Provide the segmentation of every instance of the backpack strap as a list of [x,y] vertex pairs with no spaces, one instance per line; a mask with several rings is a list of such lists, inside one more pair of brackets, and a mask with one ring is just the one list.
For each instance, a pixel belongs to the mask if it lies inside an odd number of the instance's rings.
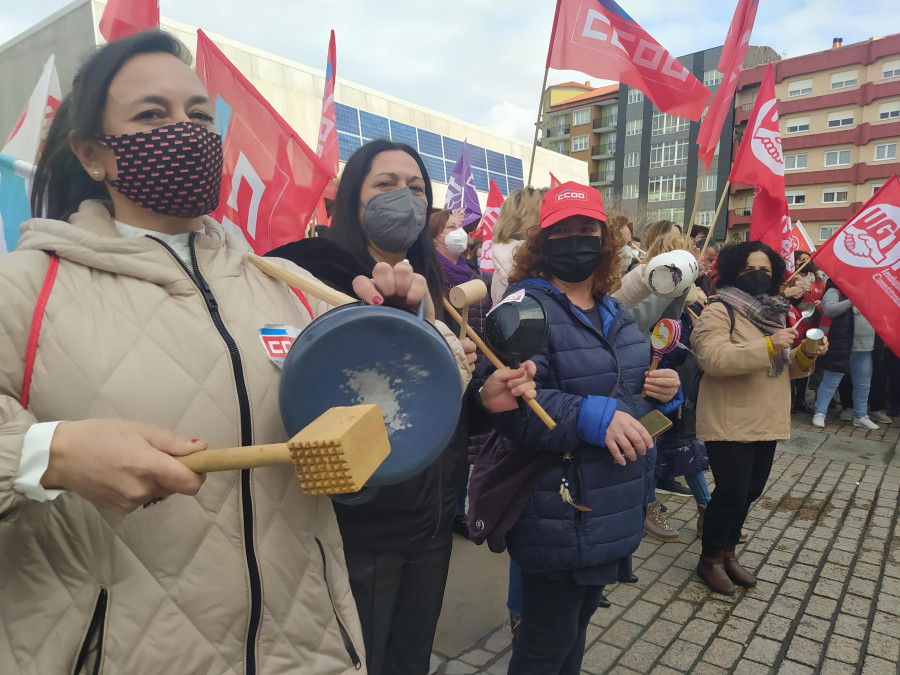
[[24,375],[20,402],[23,408],[27,408],[29,403],[31,382],[41,328],[44,315],[49,298],[57,273],[59,262],[59,258],[55,253],[51,253],[49,265],[37,301],[33,315],[26,352]]
[[721,300],[716,299],[709,302],[707,306],[708,306],[714,303],[720,303],[724,305],[726,309],[729,319],[730,324],[729,337],[732,335],[735,328],[735,315],[734,310],[731,305]]

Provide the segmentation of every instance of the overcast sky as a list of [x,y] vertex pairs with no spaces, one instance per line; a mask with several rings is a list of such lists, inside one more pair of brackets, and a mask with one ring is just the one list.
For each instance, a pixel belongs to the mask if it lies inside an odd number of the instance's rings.
[[[330,29],[337,31],[337,76],[513,137],[531,141],[556,0],[215,0],[160,0],[161,14],[319,69],[324,69]],[[761,0],[751,43],[770,46],[788,58],[829,48],[833,37],[843,37],[845,44],[900,31],[898,0]],[[676,57],[722,44],[737,0],[619,0],[619,5]],[[0,0],[0,45],[68,4],[70,0]],[[547,83],[588,79],[579,73],[551,71]]]

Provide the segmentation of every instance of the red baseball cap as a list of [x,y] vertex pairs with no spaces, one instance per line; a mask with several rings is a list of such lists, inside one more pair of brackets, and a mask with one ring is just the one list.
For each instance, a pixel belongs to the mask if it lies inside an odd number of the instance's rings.
[[603,202],[599,191],[594,188],[571,181],[562,184],[544,194],[542,198],[540,213],[540,227],[547,228],[566,218],[577,215],[584,215],[605,222],[606,218]]

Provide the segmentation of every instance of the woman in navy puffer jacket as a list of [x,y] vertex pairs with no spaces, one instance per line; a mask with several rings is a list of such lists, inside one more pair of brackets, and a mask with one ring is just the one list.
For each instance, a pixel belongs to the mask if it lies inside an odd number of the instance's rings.
[[586,628],[606,584],[615,583],[619,568],[637,548],[643,532],[645,484],[652,469],[643,456],[653,442],[637,419],[656,407],[665,412],[674,411],[681,403],[678,375],[669,369],[649,372],[651,349],[630,315],[608,293],[617,281],[619,241],[607,228],[602,201],[596,189],[568,182],[547,193],[542,200],[540,227],[531,228],[517,254],[505,301],[514,302],[517,292],[525,290],[538,299],[547,313],[550,328],[548,344],[532,359],[536,365],[537,399],[559,425],[551,431],[525,406],[499,416],[498,430],[517,445],[558,455],[558,461],[543,475],[506,540],[511,557],[523,570],[522,622],[509,669],[510,674],[579,673],[584,650]]

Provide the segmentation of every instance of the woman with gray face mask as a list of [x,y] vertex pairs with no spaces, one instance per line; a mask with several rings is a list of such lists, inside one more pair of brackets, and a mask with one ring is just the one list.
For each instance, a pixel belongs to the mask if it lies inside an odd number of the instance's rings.
[[[485,381],[472,380],[464,393],[462,412],[456,431],[440,457],[419,474],[399,484],[381,487],[371,500],[361,505],[334,504],[343,540],[351,587],[360,614],[369,675],[420,675],[429,671],[431,649],[449,567],[453,521],[457,511],[457,495],[467,478],[467,447],[470,425],[488,426],[497,412],[518,407],[513,393],[533,397],[533,364],[526,362],[520,370],[495,372]],[[295,261],[321,280],[346,293],[359,269],[369,269],[380,260],[394,265],[406,259],[427,282],[432,314],[441,320],[444,280],[426,220],[432,203],[431,184],[424,164],[413,147],[380,139],[363,146],[351,156],[342,173],[331,225],[325,237],[306,239],[277,248],[269,254]],[[474,345],[466,338],[469,359],[474,363]]]

